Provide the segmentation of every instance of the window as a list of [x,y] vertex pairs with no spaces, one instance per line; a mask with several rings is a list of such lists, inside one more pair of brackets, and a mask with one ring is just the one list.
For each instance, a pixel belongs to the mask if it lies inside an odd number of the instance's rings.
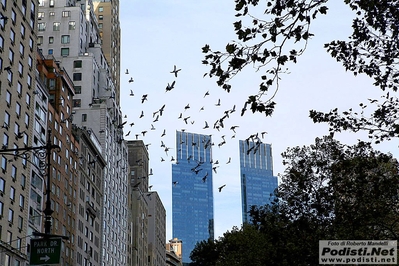
[[1,3],[4,10],[6,9],[7,5],[6,6],[7,0],[1,0]]
[[7,161],[6,157],[2,156],[1,162],[1,166],[3,173],[5,173],[7,169]]
[[4,125],[3,126],[7,128],[7,130],[10,124],[10,116],[8,112],[5,112],[4,123]]
[[20,55],[23,59],[24,53],[24,46],[21,42],[20,45],[20,49],[19,47]]
[[4,39],[1,35],[0,37],[0,49],[3,50],[4,46]]
[[4,148],[8,147],[8,143],[9,139],[8,135],[5,133],[3,135],[3,144],[2,144]]
[[54,7],[55,0],[50,0],[49,2],[49,6],[52,7]]
[[32,37],[30,37],[29,40],[29,47],[31,51],[33,50],[33,46],[34,42]]
[[6,102],[9,107],[11,103],[11,95],[10,91],[7,90],[6,95]]
[[54,42],[54,37],[53,36],[49,36],[49,44],[53,44]]
[[99,15],[98,18],[99,20],[103,20],[103,15]]
[[28,65],[30,69],[32,68],[33,64],[33,60],[31,56],[29,56],[28,59]]
[[102,29],[103,27],[103,23],[99,23],[98,25],[99,29]]
[[25,27],[22,23],[20,29],[20,30],[22,38],[24,39],[25,37],[25,30],[26,32]]
[[18,219],[18,228],[21,229],[23,228],[23,217],[19,216]]
[[7,79],[10,84],[12,84],[13,78],[13,73],[10,71],[8,71],[7,75]]
[[74,99],[73,102],[73,107],[81,107],[81,99]]
[[23,74],[23,64],[20,62],[19,61],[18,68],[18,72],[20,76],[21,78]]
[[30,117],[28,113],[25,113],[25,124],[27,128],[29,127],[30,119]]
[[61,48],[61,56],[69,56],[69,48]]
[[48,54],[51,55],[53,54],[53,49],[48,49]]
[[37,39],[37,44],[39,45],[43,43],[43,36],[38,36]]
[[62,44],[66,44],[70,43],[70,35],[62,35],[61,38],[61,42]]
[[51,11],[50,13],[49,11],[49,16],[55,16],[55,12]]
[[13,222],[14,216],[14,212],[10,207],[8,214],[8,220],[11,224]]
[[98,12],[103,12],[103,6],[101,6],[98,8]]
[[12,202],[13,201],[15,200],[15,188],[11,186],[10,189],[10,194],[9,196]]
[[9,56],[10,64],[12,65],[14,61],[14,53],[10,48],[9,52]]
[[5,187],[5,180],[2,178],[0,178],[0,192],[4,193]]
[[45,31],[46,25],[46,23],[44,22],[39,22],[38,25],[38,31]]
[[18,117],[20,117],[21,113],[21,106],[17,101],[16,106],[16,110],[15,110]]
[[74,68],[81,68],[82,66],[82,60],[75,60],[74,63]]
[[26,96],[26,100],[25,98],[27,106],[29,107],[30,106],[31,98],[31,97],[27,92]]
[[75,94],[81,94],[81,86],[74,86]]
[[15,25],[16,21],[16,13],[13,9],[11,12],[11,19],[13,24]]
[[62,17],[70,17],[70,11],[63,11],[62,13]]
[[25,197],[21,194],[19,198],[19,206],[22,208],[24,208],[25,201]]
[[12,44],[14,45],[15,39],[15,33],[11,28],[10,33],[10,39]]
[[22,188],[24,189],[26,185],[26,176],[23,174],[21,174],[21,182],[20,183]]
[[69,30],[75,30],[76,26],[76,25],[75,21],[69,21]]
[[[45,16],[45,12],[38,12],[38,16],[39,20],[40,18],[44,18]],[[39,6],[41,6],[40,3]],[[42,2],[41,0],[40,2]]]
[[81,81],[82,79],[82,73],[73,73],[73,81]]
[[27,78],[27,84],[30,90],[32,83],[32,78],[28,73]]
[[87,120],[87,114],[82,114],[82,122],[86,122]]
[[4,206],[3,202],[0,201],[0,217],[2,217],[4,213],[3,210],[4,212]]
[[21,97],[22,93],[22,85],[19,81],[17,84],[17,92],[19,97]]
[[53,31],[59,31],[60,29],[60,22],[54,22],[53,25]]

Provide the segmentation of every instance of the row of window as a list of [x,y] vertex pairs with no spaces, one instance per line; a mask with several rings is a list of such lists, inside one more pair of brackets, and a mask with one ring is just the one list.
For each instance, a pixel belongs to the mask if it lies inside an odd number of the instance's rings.
[[[71,14],[70,11],[62,11],[62,17],[70,17]],[[41,19],[45,17],[45,12],[38,12],[38,18]],[[49,16],[55,16],[55,12],[54,11],[50,11],[49,14]]]
[[[69,44],[70,42],[70,35],[62,35],[60,40],[61,44]],[[38,45],[43,44],[43,36],[38,36],[37,41]],[[52,36],[50,36],[48,40],[49,45],[54,43],[54,37]]]
[[[38,31],[45,31],[46,29],[46,22],[39,22],[38,25]],[[60,31],[61,22],[53,22],[53,31]],[[69,21],[68,24],[68,29],[71,30],[75,30],[76,28],[76,22],[74,21]]]

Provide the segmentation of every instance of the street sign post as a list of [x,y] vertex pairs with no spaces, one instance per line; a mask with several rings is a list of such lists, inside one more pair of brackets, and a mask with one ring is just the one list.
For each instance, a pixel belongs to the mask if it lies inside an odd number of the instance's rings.
[[58,264],[60,263],[61,247],[62,242],[61,238],[41,238],[39,239],[31,239],[30,265],[47,265]]

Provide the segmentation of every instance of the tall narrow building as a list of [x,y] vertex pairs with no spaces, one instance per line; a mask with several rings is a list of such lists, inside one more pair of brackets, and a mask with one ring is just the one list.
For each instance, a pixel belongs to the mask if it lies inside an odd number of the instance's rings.
[[271,198],[274,191],[277,187],[277,177],[273,176],[273,172],[272,149],[270,144],[240,140],[239,142],[240,162],[241,189],[242,201],[242,219],[244,224],[250,222],[250,217],[248,212],[253,205],[260,206],[270,203]]
[[182,261],[186,264],[190,262],[189,256],[196,243],[200,241],[214,238],[214,217],[212,167],[211,136],[177,131],[176,134],[176,163],[172,165],[172,223],[173,237],[181,240],[183,247]]
[[[34,145],[39,146],[46,142],[47,96],[44,92],[43,98],[36,98],[36,83],[36,39],[37,1],[30,0],[22,1],[12,1],[0,0],[0,7],[0,118],[0,134],[2,141],[0,184],[0,265],[25,265],[28,258],[29,241],[32,231],[41,228],[40,211],[42,207],[41,188],[40,169],[37,164],[31,163],[25,158],[14,156],[14,152],[4,153],[4,150],[30,147]],[[37,221],[32,227],[28,227],[28,222],[31,203],[36,204],[34,211],[40,212]],[[32,191],[38,191],[39,197],[35,200],[30,201],[30,195],[31,176],[39,177],[35,180],[37,187]],[[39,128],[44,126],[44,133],[40,132],[35,136],[43,136],[34,143],[35,126]],[[37,111],[43,111],[38,118],[34,105],[41,107]],[[35,120],[39,121],[35,125]]]
[[[84,265],[86,260],[92,265],[126,265],[127,261],[128,213],[127,209],[128,179],[127,148],[123,138],[123,127],[124,123],[119,101],[119,60],[109,63],[103,49],[102,31],[99,24],[100,16],[95,14],[95,7],[100,8],[101,4],[92,0],[79,1],[75,0],[39,0],[38,45],[45,57],[53,56],[59,65],[64,68],[72,79],[75,93],[72,104],[74,113],[73,127],[78,129],[85,130],[93,141],[95,148],[104,159],[106,164],[102,172],[102,182],[99,193],[102,197],[99,205],[102,212],[95,212],[93,224],[102,226],[101,230],[95,225],[95,233],[103,232],[98,249],[95,237],[87,243],[83,240],[78,242],[74,257],[75,265]],[[107,24],[107,27],[119,26],[119,19],[118,0],[111,1],[113,24]],[[84,203],[79,205],[78,222],[89,217],[92,205]],[[85,187],[84,176],[81,174],[79,186],[85,199],[88,194]],[[77,234],[86,234],[86,227],[77,227]],[[90,251],[91,247],[99,250],[99,255]],[[111,58],[118,58],[118,48]],[[97,199],[91,196],[90,200],[97,205]],[[89,227],[88,235],[93,233]],[[109,19],[103,15],[102,20]]]

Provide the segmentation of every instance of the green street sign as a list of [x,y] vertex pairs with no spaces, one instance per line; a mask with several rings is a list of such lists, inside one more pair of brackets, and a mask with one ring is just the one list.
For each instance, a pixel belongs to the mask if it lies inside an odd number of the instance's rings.
[[61,247],[62,242],[61,238],[43,238],[39,239],[31,239],[30,252],[30,266],[37,265],[45,265],[58,264],[60,263]]

